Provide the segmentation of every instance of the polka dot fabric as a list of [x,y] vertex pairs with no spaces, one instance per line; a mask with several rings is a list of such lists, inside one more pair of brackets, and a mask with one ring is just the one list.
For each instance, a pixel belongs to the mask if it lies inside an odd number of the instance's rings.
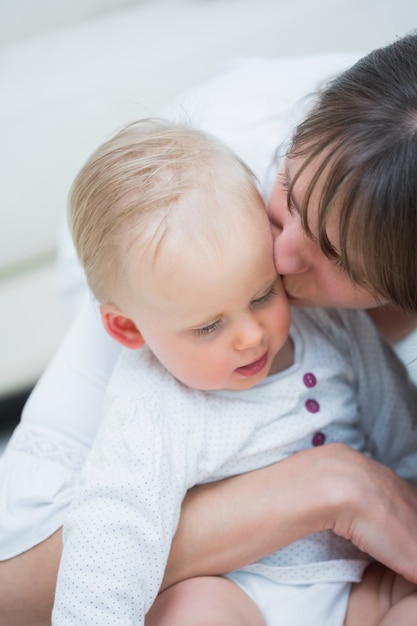
[[[122,354],[109,388],[106,417],[85,467],[80,495],[74,502],[64,533],[64,550],[59,576],[53,619],[53,626],[132,625],[144,624],[144,616],[156,597],[179,516],[181,502],[187,489],[197,483],[216,480],[272,463],[305,448],[340,440],[366,453],[383,451],[389,464],[405,476],[416,467],[416,428],[413,419],[417,403],[416,390],[406,383],[403,370],[380,340],[366,315],[352,312],[294,310],[291,333],[295,348],[295,363],[286,371],[268,378],[255,388],[242,392],[224,391],[205,393],[186,388],[169,375],[146,348],[136,352],[127,351]],[[363,554],[346,541],[326,531],[309,536],[261,560],[247,569],[284,583],[297,584],[359,580],[367,561]],[[373,434],[379,423],[395,424],[378,450],[374,444]]]

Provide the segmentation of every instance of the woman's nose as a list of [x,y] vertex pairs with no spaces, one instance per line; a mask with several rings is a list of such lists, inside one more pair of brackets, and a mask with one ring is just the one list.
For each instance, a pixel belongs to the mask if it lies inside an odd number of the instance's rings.
[[308,263],[308,251],[310,242],[307,238],[298,220],[294,218],[281,226],[273,226],[274,242],[274,261],[278,274],[283,275],[301,273],[306,271]]
[[303,255],[306,238],[301,223],[299,215],[290,212],[288,206],[287,189],[280,184],[280,177],[278,176],[277,180],[272,192],[268,205],[268,215],[272,231],[274,243],[274,259],[277,271],[281,275],[300,273],[304,271]]

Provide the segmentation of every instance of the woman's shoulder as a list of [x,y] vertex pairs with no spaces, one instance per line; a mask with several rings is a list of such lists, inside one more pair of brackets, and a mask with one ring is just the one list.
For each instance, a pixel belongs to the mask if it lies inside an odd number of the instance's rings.
[[316,308],[294,308],[292,311],[293,322],[297,325],[300,332],[308,332],[310,336],[317,333],[320,336],[327,336],[330,340],[334,337],[340,337],[344,334],[348,336],[356,336],[357,332],[362,329],[371,330],[371,334],[375,332],[374,326],[369,318],[364,311],[359,310],[347,309],[325,308],[318,307]]

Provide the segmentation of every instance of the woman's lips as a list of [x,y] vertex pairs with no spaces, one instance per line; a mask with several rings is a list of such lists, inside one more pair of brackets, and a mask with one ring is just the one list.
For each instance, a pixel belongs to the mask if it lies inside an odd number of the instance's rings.
[[263,356],[259,359],[245,366],[240,367],[236,369],[237,373],[243,376],[252,376],[258,373],[266,366],[268,358],[268,352],[265,352]]

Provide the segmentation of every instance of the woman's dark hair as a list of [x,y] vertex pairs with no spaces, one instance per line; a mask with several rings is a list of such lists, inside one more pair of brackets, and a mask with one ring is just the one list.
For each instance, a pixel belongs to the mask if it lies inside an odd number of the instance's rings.
[[[308,204],[318,179],[325,181],[320,200],[317,239],[324,253],[330,258],[339,259],[353,281],[408,311],[417,312],[417,31],[385,47],[373,51],[325,87],[311,113],[295,130],[289,156],[302,157],[302,164],[291,184],[291,188],[310,162],[319,163],[302,202],[302,220],[306,231],[311,233],[308,226]],[[326,234],[327,220],[336,205],[339,216],[339,250],[335,249]]]

